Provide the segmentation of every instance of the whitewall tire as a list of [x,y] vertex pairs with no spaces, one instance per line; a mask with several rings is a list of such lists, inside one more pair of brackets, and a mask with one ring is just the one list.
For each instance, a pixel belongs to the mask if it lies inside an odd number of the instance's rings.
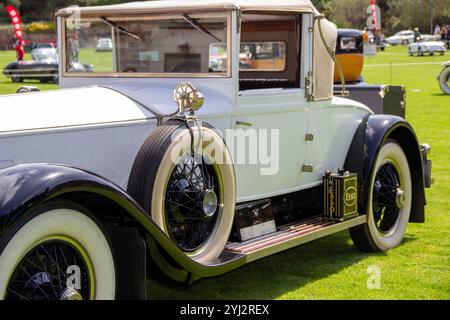
[[446,67],[440,74],[439,77],[439,81],[440,87],[443,92],[448,95],[450,95],[450,67]]
[[[116,280],[114,260],[109,243],[101,229],[85,210],[76,210],[74,206],[58,202],[54,202],[58,204],[39,213],[30,220],[24,223],[10,238],[2,250],[0,257],[0,299],[44,299],[53,300],[90,299],[107,300],[115,298]],[[23,287],[16,284],[25,282],[20,277],[23,270],[25,279],[30,283]]]
[[[191,134],[184,123],[179,121],[171,121],[157,128],[148,138],[137,155],[130,177],[128,188],[128,193],[149,212],[153,220],[178,246],[187,255],[192,259],[200,263],[205,263],[218,258],[223,251],[230,235],[234,216],[236,196],[236,186],[234,169],[230,154],[222,138],[207,124],[193,127],[194,144],[192,144]],[[193,145],[195,157],[190,156]],[[206,159],[212,163],[207,163]],[[213,149],[209,148],[214,145]]]
[[401,243],[409,221],[412,201],[412,183],[410,169],[407,158],[402,148],[394,140],[389,140],[381,147],[374,166],[369,188],[367,216],[368,223],[351,229],[350,232],[355,245],[360,249],[364,251],[386,251],[397,246]]

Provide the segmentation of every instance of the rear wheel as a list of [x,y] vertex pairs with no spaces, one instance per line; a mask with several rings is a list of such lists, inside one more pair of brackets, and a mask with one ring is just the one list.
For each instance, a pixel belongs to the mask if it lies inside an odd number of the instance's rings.
[[225,246],[230,233],[234,216],[235,200],[235,179],[233,165],[226,146],[221,137],[207,125],[199,127],[195,126],[193,130],[194,143],[192,143],[191,135],[184,122],[178,121],[170,121],[156,129],[147,139],[137,156],[129,179],[128,192],[136,200],[150,213],[153,220],[187,255],[198,262],[206,262],[218,258]]
[[[23,80],[20,76],[16,74],[12,74],[11,77],[11,81],[14,83],[22,83],[23,81]],[[15,70],[11,72],[16,72],[17,69],[13,69]]]
[[9,238],[6,244],[2,244],[3,249],[0,256],[0,299],[15,300],[69,300],[114,299],[116,282],[114,261],[109,244],[102,230],[86,210],[70,202],[57,202],[40,207],[31,214],[33,218],[22,223]]
[[424,56],[424,54],[421,47],[419,47],[418,50],[418,56]]
[[377,158],[373,171],[373,175],[370,182],[367,216],[368,223],[351,229],[350,231],[351,236],[356,246],[363,251],[386,251],[400,244],[407,227],[410,215],[412,199],[412,186],[410,168],[405,154],[402,148],[393,140],[388,140],[381,149]]

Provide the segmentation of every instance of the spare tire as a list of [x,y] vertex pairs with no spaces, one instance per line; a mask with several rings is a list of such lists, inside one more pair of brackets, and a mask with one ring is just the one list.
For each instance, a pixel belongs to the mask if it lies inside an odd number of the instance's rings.
[[205,123],[192,127],[192,135],[186,123],[180,120],[170,120],[153,131],[146,140],[137,155],[132,168],[128,184],[128,193],[150,214],[152,219],[189,257],[200,263],[206,263],[219,257],[223,250],[229,237],[234,217],[236,197],[236,188],[234,168],[229,152],[221,136]]
[[450,88],[449,84],[450,80],[450,66],[448,67],[447,67],[443,70],[442,71],[439,76],[439,82],[441,89],[445,94],[450,95]]

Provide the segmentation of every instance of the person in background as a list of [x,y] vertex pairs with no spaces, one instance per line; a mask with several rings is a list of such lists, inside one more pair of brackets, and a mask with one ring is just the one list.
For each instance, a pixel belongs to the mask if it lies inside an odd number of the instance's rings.
[[363,31],[363,40],[364,44],[368,44],[369,42],[369,34],[368,29],[366,26]]
[[446,29],[445,38],[446,44],[447,42],[447,47],[450,51],[450,25],[447,25],[445,29]]
[[23,61],[24,59],[25,54],[24,45],[24,41],[21,39],[17,39],[15,49],[16,49],[16,53],[17,61]]
[[414,28],[414,42],[418,42],[420,39],[420,37],[421,35],[418,27]]
[[445,41],[446,33],[446,26],[443,26],[441,29],[440,33],[441,37],[441,40],[444,41]]
[[441,28],[437,23],[434,30],[434,35],[440,35],[441,33]]
[[75,34],[72,42],[73,58],[73,62],[78,62],[79,58],[79,53],[80,45],[79,41],[78,36],[79,35]]

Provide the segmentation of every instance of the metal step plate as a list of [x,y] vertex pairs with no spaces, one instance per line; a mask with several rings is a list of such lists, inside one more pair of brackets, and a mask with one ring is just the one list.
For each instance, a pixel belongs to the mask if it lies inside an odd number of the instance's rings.
[[280,252],[299,245],[346,229],[365,223],[366,223],[366,216],[362,215],[347,221],[341,222],[329,219],[319,216],[308,219],[283,227],[276,232],[262,237],[239,243],[230,243],[225,250],[246,255],[247,257],[247,262],[254,261],[275,253]]

